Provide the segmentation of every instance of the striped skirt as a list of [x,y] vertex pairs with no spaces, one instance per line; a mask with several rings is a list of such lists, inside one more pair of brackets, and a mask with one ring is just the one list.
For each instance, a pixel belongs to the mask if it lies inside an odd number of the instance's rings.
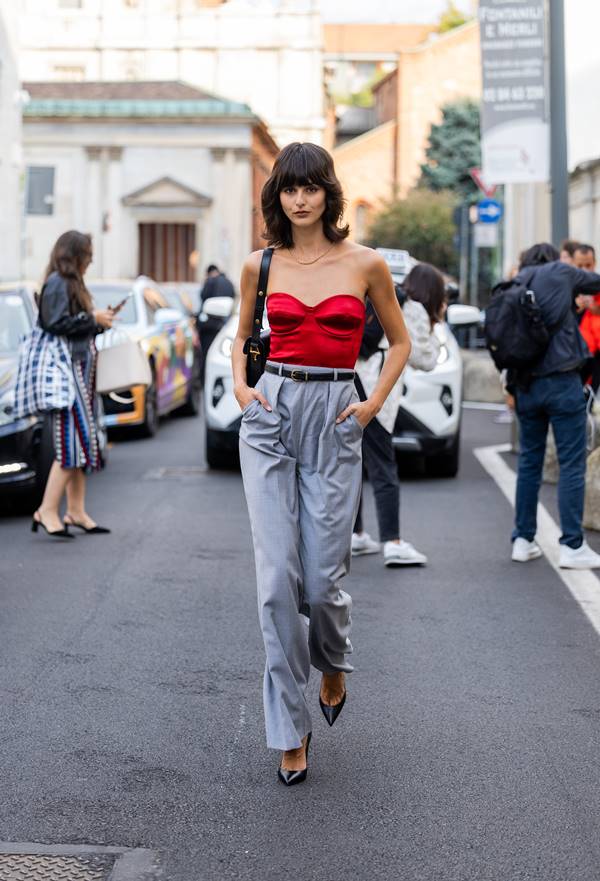
[[96,423],[96,407],[95,378],[97,353],[92,339],[85,359],[72,362],[76,393],[74,404],[71,409],[53,411],[53,431],[55,458],[63,468],[79,468],[88,472],[99,471],[103,466],[102,455],[99,447]]

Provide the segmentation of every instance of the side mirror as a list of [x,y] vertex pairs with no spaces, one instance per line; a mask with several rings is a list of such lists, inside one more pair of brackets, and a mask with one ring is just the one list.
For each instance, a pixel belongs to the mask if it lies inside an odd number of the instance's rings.
[[446,321],[452,327],[475,327],[482,323],[482,313],[480,309],[474,306],[456,303],[451,303],[447,309]]
[[155,322],[158,326],[163,327],[180,322],[183,317],[182,313],[178,309],[168,308],[161,308],[156,311],[154,318]]
[[204,301],[201,313],[211,318],[226,319],[231,315],[234,303],[234,298],[225,296],[227,297],[216,297],[210,298]]

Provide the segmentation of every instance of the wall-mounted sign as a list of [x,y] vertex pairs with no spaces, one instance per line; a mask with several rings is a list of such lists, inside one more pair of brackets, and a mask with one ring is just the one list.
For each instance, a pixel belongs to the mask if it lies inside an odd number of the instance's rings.
[[481,129],[482,133],[482,168],[485,181],[498,184],[548,181],[549,176],[549,128],[547,114],[547,82],[545,52],[546,31],[545,0],[480,0],[479,9],[483,85]]

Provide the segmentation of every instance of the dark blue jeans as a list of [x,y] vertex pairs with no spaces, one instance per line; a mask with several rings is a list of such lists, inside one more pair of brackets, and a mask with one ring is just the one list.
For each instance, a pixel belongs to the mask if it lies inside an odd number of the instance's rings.
[[520,429],[520,449],[516,501],[516,519],[513,540],[520,536],[532,542],[536,534],[538,497],[542,476],[548,426],[552,425],[556,444],[559,467],[558,500],[562,534],[560,543],[577,549],[583,542],[582,522],[585,488],[586,450],[586,406],[581,379],[577,373],[570,372],[534,379],[528,391],[517,390],[516,407]]

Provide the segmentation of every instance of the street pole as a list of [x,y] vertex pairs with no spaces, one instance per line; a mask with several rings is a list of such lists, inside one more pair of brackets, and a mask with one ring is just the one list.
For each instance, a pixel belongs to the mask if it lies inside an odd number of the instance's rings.
[[564,17],[564,0],[549,0],[550,60],[550,124],[551,170],[552,222],[552,238],[556,247],[569,236],[568,173],[566,107]]
[[466,303],[469,287],[469,275],[468,277],[469,263],[470,229],[469,210],[469,206],[463,203],[460,207],[460,250],[459,273],[459,284],[460,300]]

